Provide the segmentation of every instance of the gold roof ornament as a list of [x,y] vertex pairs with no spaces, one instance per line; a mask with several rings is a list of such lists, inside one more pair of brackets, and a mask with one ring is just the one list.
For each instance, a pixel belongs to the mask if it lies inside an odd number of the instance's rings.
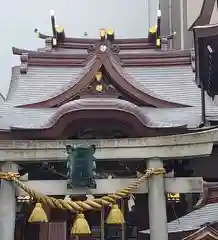
[[101,40],[105,40],[106,36],[106,30],[102,28],[101,30],[100,28],[100,38]]
[[103,44],[103,45],[100,46],[100,50],[101,52],[105,52],[107,50],[107,46]]
[[96,91],[101,92],[103,91],[103,85],[102,84],[98,84],[97,86],[96,84]]
[[168,193],[167,195],[168,201],[176,202],[180,202],[180,193]]
[[157,25],[154,25],[149,28],[149,33],[154,34],[157,32]]
[[115,37],[115,34],[113,29],[112,28],[108,28],[110,29],[107,29],[107,39],[110,41],[114,41]]
[[98,71],[97,73],[96,71],[95,77],[97,81],[100,81],[102,78],[102,72]]
[[61,33],[64,32],[64,28],[62,26],[56,25],[55,24],[55,28],[57,33]]

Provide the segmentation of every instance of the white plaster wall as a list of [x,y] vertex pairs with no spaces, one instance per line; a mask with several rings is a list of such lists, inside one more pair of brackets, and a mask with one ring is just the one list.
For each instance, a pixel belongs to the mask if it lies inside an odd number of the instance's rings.
[[187,0],[187,27],[189,28],[194,22],[199,15],[203,4],[203,0]]

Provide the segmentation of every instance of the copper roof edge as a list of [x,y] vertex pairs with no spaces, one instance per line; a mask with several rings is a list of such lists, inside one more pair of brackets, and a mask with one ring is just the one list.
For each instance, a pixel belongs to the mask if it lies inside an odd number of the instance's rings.
[[31,58],[36,58],[51,59],[49,58],[56,59],[83,59],[87,58],[88,54],[88,51],[87,54],[70,54],[66,53],[50,52],[45,52],[35,51],[23,49],[18,48],[14,47],[12,47],[12,51],[14,55],[17,55],[28,54],[28,57]]

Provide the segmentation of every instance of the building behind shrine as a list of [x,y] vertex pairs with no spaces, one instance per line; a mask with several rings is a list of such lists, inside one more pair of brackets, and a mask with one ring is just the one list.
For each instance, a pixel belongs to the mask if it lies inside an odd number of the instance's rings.
[[[188,0],[183,2],[184,9],[179,1],[172,1],[171,10],[179,12],[180,18],[165,9],[169,8],[165,1],[160,1],[161,19],[160,32],[161,46],[157,46],[155,41],[145,38],[116,38],[117,29],[107,29],[111,26],[102,26],[98,38],[92,39],[88,37],[81,38],[69,37],[62,27],[53,28],[53,34],[47,35],[36,30],[39,37],[45,41],[45,47],[37,50],[21,49],[13,47],[13,54],[20,56],[20,65],[12,67],[12,74],[10,86],[6,99],[1,96],[0,111],[0,146],[5,146],[13,140],[21,140],[21,148],[28,148],[28,144],[35,140],[43,140],[53,141],[70,140],[74,143],[81,140],[99,143],[99,139],[149,138],[154,137],[172,136],[180,134],[200,133],[217,125],[218,107],[214,100],[206,94],[205,99],[206,110],[205,121],[202,126],[202,94],[195,81],[195,54],[193,54],[193,33],[188,32],[187,28],[216,22],[215,0],[210,3],[194,0],[197,6],[194,11],[190,9],[190,4]],[[31,199],[27,199],[31,203],[22,203],[25,199],[17,195],[17,206],[15,240],[37,239],[46,240],[49,234],[50,239],[65,240],[68,226],[72,220],[70,214],[61,210],[45,208],[50,220],[49,225],[33,225],[25,224],[32,209]],[[182,155],[173,162],[168,161],[165,166],[168,172],[175,170],[175,177],[203,176],[204,180],[210,182],[218,182],[216,156],[217,148],[215,144],[211,155],[199,159],[193,158],[185,162]],[[119,157],[107,157],[109,161],[98,159],[97,166],[97,178],[106,179],[110,176],[117,178],[135,178],[137,172],[142,172],[146,166],[145,161],[133,158],[120,161]],[[28,173],[29,180],[56,180],[65,179],[65,165],[60,157],[53,156],[54,161],[46,162],[46,160],[33,163],[31,159],[18,162],[21,175]],[[147,202],[147,196],[143,194],[136,194],[134,212],[128,212],[126,203],[126,217],[128,224],[126,236],[136,238],[135,230],[139,231],[149,228]],[[182,194],[173,199],[169,198],[167,203],[168,221],[172,221],[190,212],[199,199],[199,194]],[[88,219],[98,230],[100,223],[99,212],[86,213]],[[213,236],[212,240],[218,238],[216,224],[213,223],[213,230],[206,228]],[[149,16],[152,22],[157,11],[158,4],[154,5]],[[166,39],[174,31],[178,32],[173,39]],[[87,197],[82,195],[75,198],[83,199]],[[205,15],[206,8],[209,15]],[[205,227],[206,221],[201,223]]]

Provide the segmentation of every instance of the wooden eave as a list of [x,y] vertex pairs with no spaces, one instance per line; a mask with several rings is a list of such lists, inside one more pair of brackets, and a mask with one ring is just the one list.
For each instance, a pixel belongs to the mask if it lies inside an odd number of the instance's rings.
[[[29,107],[46,108],[50,107],[59,106],[64,102],[66,102],[79,94],[81,90],[90,84],[93,80],[97,71],[98,71],[103,67],[107,71],[113,82],[115,86],[133,99],[137,100],[142,106],[151,105],[160,108],[188,107],[184,105],[163,100],[155,97],[150,94],[150,91],[146,91],[144,92],[140,90],[133,85],[125,79],[123,71],[123,67],[122,62],[116,55],[111,53],[110,51],[103,52],[105,53],[99,52],[95,53],[95,55],[92,55],[92,59],[88,62],[89,66],[89,71],[82,75],[79,81],[71,87],[69,87],[61,92],[57,95],[40,102],[35,102],[37,103],[23,105],[18,107]],[[116,63],[116,67],[112,64]]]

